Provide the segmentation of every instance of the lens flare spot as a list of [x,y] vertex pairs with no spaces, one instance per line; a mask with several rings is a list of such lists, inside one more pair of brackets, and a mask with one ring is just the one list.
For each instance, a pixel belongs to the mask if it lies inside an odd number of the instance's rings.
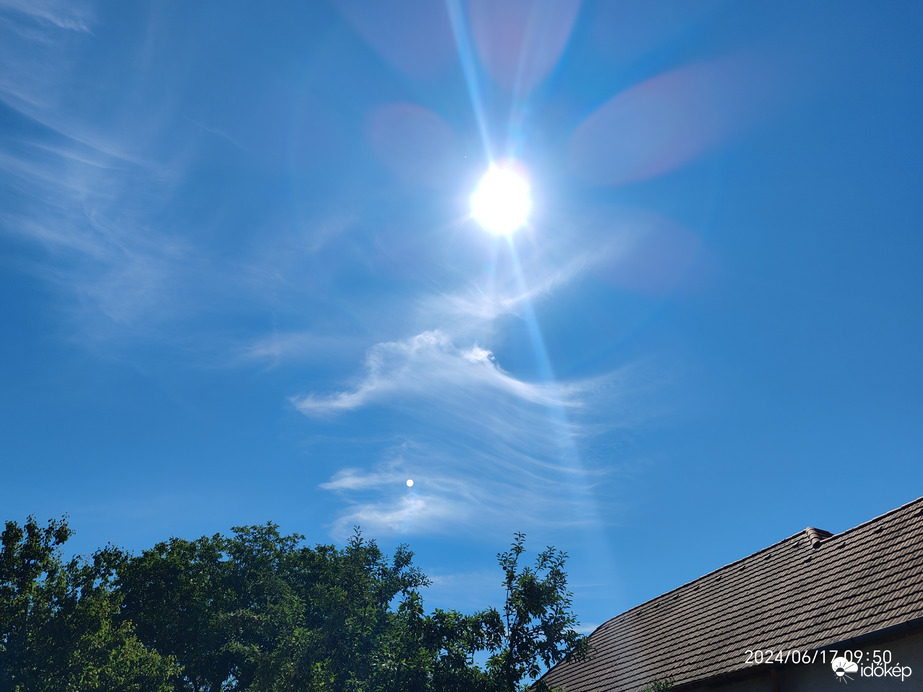
[[509,235],[527,222],[532,205],[529,185],[525,177],[511,166],[498,166],[494,165],[485,173],[471,197],[470,203],[472,216],[487,230],[497,234]]

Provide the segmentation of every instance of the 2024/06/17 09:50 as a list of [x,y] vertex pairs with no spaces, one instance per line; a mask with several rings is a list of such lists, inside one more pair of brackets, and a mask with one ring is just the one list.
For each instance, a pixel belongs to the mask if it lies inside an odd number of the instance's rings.
[[890,650],[874,650],[867,652],[859,649],[851,650],[824,649],[820,650],[779,649],[759,649],[755,650],[746,650],[745,664],[770,664],[774,663],[785,664],[791,663],[800,664],[828,663],[839,657],[842,657],[859,665],[864,661],[877,665],[886,665],[892,662],[892,654]]

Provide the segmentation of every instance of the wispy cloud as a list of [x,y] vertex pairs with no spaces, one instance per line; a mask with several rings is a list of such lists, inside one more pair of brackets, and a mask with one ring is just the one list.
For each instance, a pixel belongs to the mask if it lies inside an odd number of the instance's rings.
[[36,21],[46,23],[56,28],[72,31],[91,33],[89,26],[91,17],[86,7],[78,2],[57,2],[53,0],[0,0],[0,9],[16,13]]
[[9,236],[44,247],[45,256],[23,255],[19,267],[62,286],[63,294],[71,296],[71,309],[93,313],[114,323],[128,325],[159,310],[176,288],[177,272],[187,265],[191,254],[187,242],[154,230],[145,219],[151,204],[157,204],[155,191],[152,198],[133,189],[133,183],[150,192],[152,171],[66,138],[56,142],[8,141],[6,153],[0,153],[0,163],[5,173],[4,184],[15,192],[15,199],[0,216],[0,229]]
[[439,396],[470,398],[471,390],[536,405],[568,408],[581,405],[570,394],[571,388],[553,384],[528,383],[512,377],[498,366],[491,352],[475,344],[465,348],[457,348],[439,329],[421,333],[405,341],[378,344],[368,352],[365,362],[366,375],[352,388],[328,395],[309,394],[291,399],[297,409],[307,415],[320,415],[354,409],[386,399],[411,395],[430,395],[437,384],[446,387]]
[[553,267],[529,267],[525,276],[512,274],[498,278],[493,276],[489,282],[483,280],[472,282],[456,292],[427,297],[421,304],[421,311],[429,317],[453,322],[459,319],[469,319],[478,322],[489,322],[503,315],[521,315],[524,307],[547,296],[557,289],[580,276],[599,259],[584,253],[577,253]]
[[[477,344],[458,346],[441,331],[427,331],[403,341],[378,344],[367,353],[363,374],[349,387],[333,393],[312,393],[292,398],[293,406],[312,419],[340,415],[361,416],[386,407],[395,421],[393,431],[404,439],[387,449],[376,465],[339,469],[321,488],[340,495],[347,505],[334,524],[334,532],[341,535],[356,523],[377,534],[447,532],[462,525],[510,529],[538,525],[579,525],[595,521],[593,494],[605,480],[608,467],[585,461],[584,448],[626,422],[620,419],[600,420],[602,409],[611,417],[628,404],[619,400],[633,376],[631,368],[599,378],[562,382],[530,382],[516,377],[502,369],[490,351]],[[405,484],[407,478],[415,481],[410,489]]]
[[[316,284],[332,274],[339,254],[318,271],[305,258],[328,250],[352,229],[353,215],[335,205],[324,213],[296,219],[268,193],[253,193],[252,146],[248,146],[247,128],[216,129],[206,101],[197,108],[180,102],[190,73],[165,67],[158,51],[167,49],[163,19],[154,12],[140,23],[142,36],[110,42],[83,31],[60,40],[65,27],[90,26],[90,14],[63,3],[0,2],[0,116],[11,125],[0,130],[0,235],[16,249],[2,258],[3,266],[38,277],[52,285],[55,304],[68,337],[90,345],[160,341],[210,355],[210,364],[302,362],[342,349],[349,339],[336,336],[338,324],[323,323],[323,336],[308,336],[300,317],[305,306],[329,308],[334,292]],[[263,338],[253,338],[253,330],[266,328],[261,316],[281,312],[284,328]],[[221,185],[201,166],[220,148]],[[31,40],[34,32],[47,33],[53,40]],[[234,145],[216,147],[218,137]],[[99,51],[108,51],[97,70]],[[203,111],[197,119],[183,115]]]
[[229,143],[233,146],[245,152],[246,148],[238,141],[230,135],[220,129],[206,125],[194,119],[187,116],[187,120],[204,131],[217,137]]
[[[80,3],[0,1],[0,61],[6,66],[0,79],[0,108],[13,125],[0,136],[0,190],[7,198],[0,216],[0,233],[32,248],[6,257],[6,265],[39,276],[59,288],[58,296],[70,315],[77,317],[69,332],[99,333],[99,327],[138,325],[141,320],[160,317],[179,289],[177,278],[192,256],[189,244],[173,233],[165,232],[152,221],[169,192],[176,174],[169,166],[152,162],[140,154],[150,128],[133,121],[109,130],[79,108],[63,106],[82,85],[70,78],[81,55],[96,40],[90,32],[91,13]],[[45,31],[53,36],[67,30],[82,34],[66,40],[33,41],[34,31]],[[125,127],[133,128],[133,138],[122,137]],[[84,106],[93,99],[78,99]]]
[[253,363],[271,367],[276,367],[283,364],[323,361],[328,362],[347,355],[362,351],[361,343],[357,338],[342,335],[320,334],[309,331],[275,331],[271,334],[247,341],[237,348],[231,360],[233,365]]
[[[232,293],[242,283],[241,272],[217,265],[207,256],[186,222],[168,210],[186,181],[189,153],[174,143],[164,145],[164,135],[177,121],[168,102],[151,109],[137,90],[112,85],[107,102],[79,66],[98,41],[89,31],[90,14],[76,4],[0,2],[0,61],[7,67],[0,76],[0,108],[13,125],[0,134],[0,191],[6,198],[0,217],[0,233],[28,249],[5,256],[5,264],[53,284],[68,335],[94,346],[115,337],[148,339],[170,322],[187,319],[214,305],[216,292]],[[80,33],[66,40],[33,41],[23,34],[39,30],[54,34],[69,29]],[[126,60],[144,49],[128,42]]]

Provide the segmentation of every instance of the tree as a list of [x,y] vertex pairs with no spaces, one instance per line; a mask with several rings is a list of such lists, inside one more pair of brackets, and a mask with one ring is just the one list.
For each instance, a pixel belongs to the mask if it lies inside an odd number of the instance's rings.
[[516,532],[512,546],[507,552],[498,554],[498,561],[503,571],[506,596],[502,620],[501,636],[503,643],[499,650],[490,657],[488,664],[500,691],[511,692],[519,688],[528,689],[529,685],[521,685],[524,679],[534,679],[541,671],[541,663],[547,668],[565,659],[583,660],[589,656],[590,650],[587,638],[578,634],[574,628],[579,622],[571,610],[572,593],[566,589],[567,581],[564,565],[567,557],[566,553],[550,547],[538,555],[534,568],[520,567],[520,558],[524,551],[525,534]]
[[72,534],[65,520],[52,521],[42,528],[31,515],[23,527],[12,521],[7,522],[1,538],[0,567],[0,689],[16,692],[47,692],[63,690],[133,692],[168,692],[170,677],[176,666],[173,660],[145,647],[136,636],[132,623],[116,621],[121,596],[112,587],[111,582],[116,566],[123,558],[121,551],[111,547],[97,551],[90,560],[76,558],[65,564],[60,558],[60,548]]
[[[307,607],[307,620],[312,645],[307,659],[313,670],[321,670],[326,677],[324,686],[315,678],[315,689],[352,691],[392,689],[393,678],[407,674],[406,660],[398,656],[402,634],[397,632],[402,622],[411,628],[414,623],[412,603],[420,588],[428,584],[428,579],[413,564],[413,553],[405,546],[399,546],[393,558],[384,555],[375,542],[364,539],[358,528],[343,550],[330,546],[319,546],[314,550],[304,549],[301,558],[312,577],[303,581],[302,596]],[[395,613],[391,605],[397,599],[407,606]]]
[[[438,690],[442,692],[459,692],[471,690],[506,692],[530,688],[523,680],[537,677],[543,665],[549,667],[566,658],[581,660],[590,654],[588,640],[574,630],[578,620],[571,610],[572,595],[566,588],[565,553],[550,547],[539,555],[533,568],[520,566],[520,558],[524,551],[525,535],[518,532],[509,551],[497,555],[503,572],[506,595],[503,615],[492,607],[471,615],[437,609],[431,616],[424,615],[419,595],[415,590],[408,591],[391,620],[390,645],[382,648],[389,652],[388,665],[378,666],[389,674],[376,676],[383,684],[369,686],[368,690],[395,691]],[[472,659],[479,650],[493,652],[484,671]]]
[[402,545],[390,560],[373,541],[366,541],[358,531],[343,550],[332,546],[303,547],[301,535],[282,536],[275,524],[234,528],[231,538],[217,535],[192,541],[173,538],[126,562],[119,571],[119,585],[124,594],[123,618],[138,623],[138,634],[147,645],[176,657],[183,669],[174,681],[175,689],[192,692],[252,690],[366,690],[403,689],[391,685],[392,678],[408,669],[392,660],[404,611],[394,612],[391,606],[396,597],[403,602],[428,582],[412,563],[412,553]]
[[[0,689],[14,692],[64,690],[134,692],[293,692],[307,689],[326,692],[468,692],[514,692],[528,678],[565,657],[586,655],[586,639],[577,635],[564,570],[565,553],[549,548],[538,556],[534,568],[520,566],[525,537],[518,533],[510,550],[499,555],[507,597],[502,613],[493,607],[468,615],[452,610],[424,611],[420,590],[430,582],[413,563],[413,553],[402,544],[390,558],[357,530],[343,549],[330,545],[304,546],[300,534],[282,535],[276,524],[234,528],[231,536],[216,535],[192,540],[173,537],[134,557],[112,546],[63,564],[58,551],[71,534],[64,520],[41,528],[31,516],[24,527],[8,521],[0,557]],[[491,654],[484,669],[474,662],[479,651]]]
[[499,632],[499,616],[494,608],[471,615],[465,615],[453,610],[436,609],[431,615],[424,615],[420,594],[413,590],[403,599],[393,617],[391,627],[382,650],[386,657],[379,678],[382,684],[374,689],[383,691],[408,692],[435,690],[442,692],[467,692],[471,690],[490,690],[492,685],[490,676],[473,663],[474,654],[499,645],[500,639],[492,633]]
[[224,563],[225,539],[218,534],[191,541],[174,537],[129,559],[119,567],[117,583],[122,596],[121,619],[136,623],[138,637],[148,646],[175,658],[181,665],[172,682],[173,690],[197,692],[222,690],[225,682],[231,678],[235,670],[232,654],[227,649],[227,623],[221,616],[231,608],[232,595],[227,586],[227,567]]
[[312,637],[308,596],[317,575],[309,550],[300,546],[302,535],[283,536],[274,523],[248,527],[235,527],[230,538],[219,534],[190,541],[174,537],[127,561],[119,571],[119,585],[124,595],[122,618],[138,623],[138,636],[148,645],[177,658],[183,668],[173,681],[176,692],[231,692],[250,689],[269,690],[302,689],[313,684],[305,668],[316,637]]

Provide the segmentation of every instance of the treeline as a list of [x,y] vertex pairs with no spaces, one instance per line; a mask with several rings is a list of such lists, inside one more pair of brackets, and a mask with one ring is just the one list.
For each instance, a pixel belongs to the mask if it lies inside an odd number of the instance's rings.
[[577,634],[564,568],[566,554],[548,547],[531,566],[523,566],[524,536],[518,533],[508,551],[497,555],[507,596],[502,608],[489,607],[474,614],[424,609],[420,590],[430,582],[412,562],[413,553],[403,545],[390,558],[357,531],[343,549],[331,545],[305,546],[303,535],[282,535],[275,524],[233,528],[231,536],[218,534],[193,540],[171,538],[136,556],[110,545],[90,555],[63,561],[61,549],[72,533],[64,519],[42,526],[31,516],[23,525],[10,521],[3,532],[0,560],[0,692],[198,692],[263,691],[410,692],[419,690],[508,692],[526,687],[523,682],[566,656],[586,657],[587,640]]

